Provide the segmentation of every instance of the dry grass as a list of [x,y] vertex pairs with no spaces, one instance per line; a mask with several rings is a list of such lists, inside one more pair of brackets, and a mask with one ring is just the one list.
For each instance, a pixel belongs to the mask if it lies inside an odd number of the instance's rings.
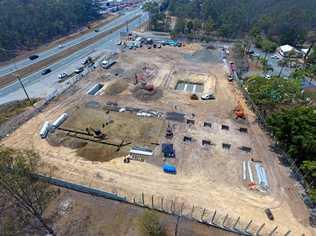
[[107,95],[112,95],[110,96],[116,95],[121,93],[125,90],[126,90],[128,86],[128,82],[125,80],[115,80],[114,82],[108,85],[105,91],[106,96]]
[[27,107],[29,107],[37,101],[35,99],[31,105],[28,100],[24,100],[22,101],[17,101],[5,104],[1,106],[0,107],[0,125],[8,120],[13,117],[23,112],[29,108]]

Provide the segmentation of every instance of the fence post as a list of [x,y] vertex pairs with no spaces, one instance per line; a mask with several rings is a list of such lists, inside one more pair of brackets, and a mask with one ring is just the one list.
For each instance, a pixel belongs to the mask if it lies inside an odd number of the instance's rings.
[[152,208],[154,208],[154,198],[153,194],[151,200],[152,204]]
[[216,210],[215,210],[211,220],[212,225],[214,222],[214,221],[216,214]]
[[269,236],[272,236],[277,229],[278,227],[277,225],[269,234]]
[[180,209],[180,216],[182,216],[182,214],[184,206],[184,202],[183,202]]
[[144,198],[144,193],[142,191],[142,205],[144,206],[145,205]]
[[290,235],[291,231],[292,230],[288,230],[285,234],[284,236],[286,236]]
[[172,211],[173,207],[173,202],[175,201],[171,200],[170,210],[172,214],[173,213],[173,209]]
[[227,213],[222,223],[222,226],[225,227],[225,223],[228,217],[228,215]]
[[259,236],[260,231],[262,230],[265,225],[265,223],[263,223],[258,229],[256,233],[256,236]]
[[247,231],[250,226],[252,222],[252,221],[251,219],[246,227],[245,227],[244,231],[247,232]]
[[133,202],[135,205],[135,197],[133,197]]
[[191,218],[193,218],[193,216],[194,208],[195,208],[193,204],[193,206],[191,212]]
[[162,211],[164,211],[163,207],[163,203],[164,199],[162,196],[161,201],[161,207]]
[[233,227],[235,230],[236,228],[236,227],[240,219],[240,217],[239,215]]
[[205,214],[206,210],[206,209],[205,207],[201,216],[201,221],[203,221],[203,218]]

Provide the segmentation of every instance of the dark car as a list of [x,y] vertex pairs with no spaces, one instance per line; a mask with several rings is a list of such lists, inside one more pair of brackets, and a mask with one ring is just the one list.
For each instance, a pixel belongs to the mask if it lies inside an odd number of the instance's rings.
[[30,56],[29,57],[30,60],[34,60],[40,57],[37,55],[32,55]]
[[48,69],[43,70],[41,74],[44,75],[45,75],[51,72],[52,71],[49,67]]
[[97,32],[101,31],[98,29],[93,30],[96,32]]

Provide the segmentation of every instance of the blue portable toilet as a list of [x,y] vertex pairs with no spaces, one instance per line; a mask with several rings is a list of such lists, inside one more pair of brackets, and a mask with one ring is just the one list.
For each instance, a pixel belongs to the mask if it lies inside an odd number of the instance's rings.
[[176,167],[172,165],[168,164],[164,164],[163,167],[163,171],[166,173],[172,174],[176,174]]

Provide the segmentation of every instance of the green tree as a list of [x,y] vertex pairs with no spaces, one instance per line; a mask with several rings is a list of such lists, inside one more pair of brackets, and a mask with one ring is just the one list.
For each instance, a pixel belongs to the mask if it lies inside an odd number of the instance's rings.
[[206,31],[204,32],[208,34],[213,30],[214,24],[213,20],[210,18],[203,24],[203,30]]
[[174,29],[176,33],[185,33],[185,28],[186,24],[184,19],[181,17],[177,17],[175,27]]
[[164,229],[163,228],[160,223],[158,215],[154,212],[149,210],[145,210],[143,214],[139,219],[139,226],[141,231],[144,236],[161,236],[165,235]]
[[54,193],[47,184],[34,179],[33,174],[35,171],[38,164],[39,156],[35,153],[31,151],[12,150],[1,146],[0,149],[0,192],[1,196],[9,200],[9,205],[16,207],[23,216],[24,217],[32,217],[43,226],[48,234],[55,235],[55,233],[43,215],[46,207],[49,201],[52,197]]
[[293,109],[284,110],[278,113],[273,114],[269,117],[267,121],[272,130],[275,137],[284,145],[285,149],[291,157],[297,160],[301,163],[305,160],[315,161],[316,153],[316,113],[314,108],[308,107],[298,107]]
[[193,29],[193,22],[190,20],[189,20],[186,25],[186,27],[188,31],[188,33],[191,33]]

